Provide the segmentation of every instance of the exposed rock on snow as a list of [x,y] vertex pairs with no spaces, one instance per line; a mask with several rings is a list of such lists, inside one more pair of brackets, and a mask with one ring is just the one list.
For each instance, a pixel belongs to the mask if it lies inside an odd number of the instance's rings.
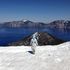
[[22,47],[24,46],[18,47],[20,46],[16,47],[11,47],[13,46],[9,47],[0,47],[0,70],[70,70],[70,42],[67,42],[59,45],[51,46],[49,45],[48,47],[48,45],[44,47],[43,46],[39,47],[41,46],[37,46],[36,50],[36,54],[34,55],[33,55],[28,52],[26,52],[31,50],[31,48],[29,47]]

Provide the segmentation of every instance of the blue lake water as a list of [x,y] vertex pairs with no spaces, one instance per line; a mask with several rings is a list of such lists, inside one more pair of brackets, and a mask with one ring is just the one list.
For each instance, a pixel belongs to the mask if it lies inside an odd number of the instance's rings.
[[[33,28],[0,28],[0,46],[3,45],[3,46],[8,44],[8,43],[17,41],[22,39],[32,34],[37,31],[39,31],[39,29]],[[40,28],[40,30],[41,30],[41,29]]]
[[70,29],[65,29],[67,30],[60,29],[60,31],[57,27],[57,29],[55,28],[48,28],[50,29],[45,29],[43,30],[47,32],[56,38],[62,40],[66,41],[70,41]]
[[64,32],[61,31],[57,29],[47,29],[49,28],[44,29],[40,28],[42,29],[30,28],[0,28],[0,46],[3,45],[7,45],[8,43],[20,40],[23,38],[24,38],[32,34],[37,31],[43,32],[41,31],[46,32],[47,32],[53,36],[59,39],[67,41],[70,41],[70,30],[68,30]]

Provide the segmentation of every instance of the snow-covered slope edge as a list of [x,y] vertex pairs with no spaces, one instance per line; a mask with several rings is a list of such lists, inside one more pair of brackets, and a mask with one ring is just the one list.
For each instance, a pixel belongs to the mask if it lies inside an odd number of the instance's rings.
[[22,47],[24,46],[18,47],[20,46],[16,47],[12,47],[14,46],[8,47],[0,47],[0,70],[70,70],[70,42],[67,42],[59,45],[51,46],[46,45],[48,46],[40,46],[42,47],[38,46],[36,49],[36,51],[35,55],[33,55],[26,51],[30,51],[32,49],[29,47]]

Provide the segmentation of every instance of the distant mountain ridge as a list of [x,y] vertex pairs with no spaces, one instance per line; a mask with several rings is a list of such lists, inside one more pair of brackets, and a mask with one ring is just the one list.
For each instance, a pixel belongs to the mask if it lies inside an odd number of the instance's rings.
[[[9,22],[5,22],[2,24],[0,24],[2,27],[6,27],[13,28],[26,27],[42,27],[42,25],[46,25],[44,23],[40,22],[33,22],[28,20],[24,21],[26,20],[22,20],[20,21],[15,21]],[[39,23],[39,24],[38,25],[38,23]]]
[[2,24],[0,24],[0,27],[11,28],[55,28],[61,30],[61,31],[70,30],[70,21],[68,20],[58,20],[48,23],[39,22],[35,22],[27,20],[22,20],[20,21],[15,21],[9,22],[5,22]]
[[57,20],[55,21],[54,21],[48,24],[48,27],[49,25],[52,29],[52,27],[57,28],[62,28],[67,29],[65,28],[70,29],[70,21],[66,20],[67,21],[63,20]]

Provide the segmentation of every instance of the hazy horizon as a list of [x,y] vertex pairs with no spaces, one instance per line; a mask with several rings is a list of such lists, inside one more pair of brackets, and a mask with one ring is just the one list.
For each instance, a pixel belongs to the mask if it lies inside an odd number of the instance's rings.
[[3,22],[14,21],[18,21],[24,19],[33,21],[38,22],[50,22],[56,20],[70,20],[70,0],[0,0],[0,23]]

